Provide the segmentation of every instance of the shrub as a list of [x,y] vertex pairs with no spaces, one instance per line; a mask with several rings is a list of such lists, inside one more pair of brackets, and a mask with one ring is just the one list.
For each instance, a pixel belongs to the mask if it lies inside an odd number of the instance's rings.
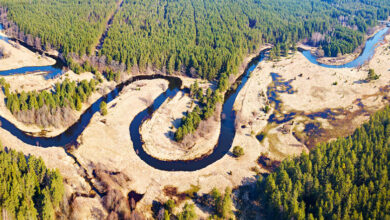
[[240,157],[244,155],[244,151],[242,147],[240,146],[235,146],[233,149],[233,155],[238,158],[239,157]]
[[369,69],[368,75],[367,78],[368,81],[371,81],[379,79],[380,75],[377,75],[374,70],[375,69]]
[[196,185],[192,185],[191,183],[191,188],[185,191],[184,193],[190,198],[195,198],[196,193],[200,190],[200,186]]
[[270,108],[267,104],[266,106],[263,107],[263,112],[267,114],[269,112]]
[[176,205],[175,201],[171,199],[169,199],[165,204],[165,206],[164,204],[166,210],[170,213],[173,213],[174,209],[175,209]]
[[263,141],[266,136],[266,133],[264,132],[262,132],[257,135],[256,136],[256,137],[260,143]]

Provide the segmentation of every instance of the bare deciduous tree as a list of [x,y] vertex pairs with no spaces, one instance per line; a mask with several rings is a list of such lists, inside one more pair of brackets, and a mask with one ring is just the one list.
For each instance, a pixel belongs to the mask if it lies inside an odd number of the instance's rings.
[[33,46],[34,44],[34,39],[32,35],[30,34],[28,34],[26,38],[26,42],[29,46]]
[[42,46],[40,38],[36,37],[35,38],[35,48],[39,50],[42,50]]
[[4,48],[2,47],[0,47],[0,59],[6,58],[7,57],[7,53],[6,53]]
[[317,46],[319,42],[323,41],[324,40],[324,36],[320,33],[318,32],[314,32],[312,35],[311,40],[310,38],[310,42],[313,46]]

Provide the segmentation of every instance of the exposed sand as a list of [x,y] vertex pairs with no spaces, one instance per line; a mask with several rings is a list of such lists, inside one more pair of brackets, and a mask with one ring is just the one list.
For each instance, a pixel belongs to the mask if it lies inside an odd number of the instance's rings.
[[[145,193],[144,197],[137,206],[137,209],[150,217],[150,208],[153,200],[164,201],[168,199],[162,191],[165,186],[177,186],[179,191],[183,191],[189,189],[191,184],[201,186],[200,193],[208,192],[214,187],[222,189],[228,186],[232,187],[255,180],[255,173],[249,170],[253,167],[257,166],[256,161],[262,150],[256,140],[244,146],[245,154],[241,159],[235,159],[227,153],[223,158],[203,169],[192,172],[170,172],[158,170],[151,167],[144,162],[136,155],[130,139],[129,128],[131,122],[136,115],[147,107],[147,104],[143,101],[145,97],[149,97],[156,98],[163,90],[160,85],[163,83],[167,86],[167,81],[158,79],[147,81],[141,81],[128,86],[123,93],[109,104],[108,109],[108,115],[103,117],[99,114],[95,114],[90,124],[85,130],[80,138],[81,144],[75,154],[84,167],[88,167],[89,172],[92,173],[93,169],[98,165],[109,171],[117,171],[122,172],[132,180],[131,187],[127,191],[134,190],[140,193]],[[147,84],[138,91],[135,89],[138,83]],[[233,171],[230,176],[227,171]],[[105,124],[101,121],[105,118]]]
[[211,87],[215,86],[209,82],[210,81],[199,79],[193,78],[180,76],[176,76],[181,78],[183,85],[181,86],[188,88],[197,81],[200,88],[203,88],[204,90],[210,87]]
[[[262,70],[265,63],[263,60],[252,73],[250,78],[240,92],[236,99],[234,107],[237,113],[236,122],[236,135],[232,146],[238,145],[242,146],[246,152],[247,149],[258,148],[259,153],[252,156],[259,157],[261,153],[268,154],[272,159],[281,160],[288,156],[298,155],[303,151],[307,151],[306,147],[301,144],[292,136],[291,131],[287,134],[282,134],[278,131],[281,126],[269,126],[267,121],[269,116],[273,113],[273,109],[271,107],[268,113],[265,113],[263,109],[269,104],[268,100],[266,96],[268,86],[272,81],[271,75]],[[255,136],[263,131],[266,131],[266,138],[260,143]]]
[[174,134],[181,123],[181,118],[185,115],[187,111],[192,111],[196,104],[188,95],[180,91],[173,99],[167,101],[154,113],[152,118],[144,122],[141,128],[141,132],[143,139],[145,142],[144,149],[149,155],[162,160],[189,160],[199,158],[212,152],[218,140],[220,128],[220,116],[215,120],[208,120],[212,123],[208,123],[208,131],[205,131],[205,136],[195,136],[196,143],[189,143],[186,145],[177,143],[174,139]]
[[[265,63],[262,71],[265,73],[275,72],[279,74],[286,80],[294,79],[291,84],[296,92],[293,94],[282,93],[280,97],[286,110],[295,110],[309,112],[318,111],[327,108],[346,108],[352,104],[356,99],[369,95],[373,95],[378,92],[380,87],[389,85],[390,75],[390,68],[386,65],[390,60],[390,54],[387,48],[388,44],[379,47],[373,58],[368,64],[359,69],[355,68],[331,69],[312,64],[300,53],[296,53],[291,59],[283,59],[282,61],[275,63],[276,68],[272,62]],[[357,83],[361,80],[366,79],[369,67],[374,69],[377,74],[381,75],[380,79],[367,83]],[[331,85],[336,82],[338,85]],[[386,39],[390,39],[388,35]],[[302,73],[302,77],[298,76]]]
[[2,40],[0,40],[0,47],[3,47],[5,50],[9,55],[10,56],[4,59],[0,59],[0,71],[3,70],[7,70],[14,69],[27,66],[44,66],[53,65],[57,62],[55,60],[49,57],[44,57],[38,54],[34,53],[26,48],[20,45],[17,46],[19,47],[13,46],[17,44],[16,43],[12,41],[6,42]]
[[36,90],[37,91],[52,89],[58,81],[60,83],[67,78],[73,81],[79,82],[85,79],[89,81],[91,79],[95,76],[91,73],[86,72],[81,74],[76,74],[72,71],[68,71],[59,77],[52,79],[45,80],[44,73],[18,74],[6,76],[0,76],[3,78],[10,84],[10,92],[20,91],[19,92],[23,90],[27,92]]
[[[284,134],[281,128],[289,123],[278,125],[267,125],[267,118],[275,110],[271,109],[267,116],[263,111],[264,106],[268,105],[266,96],[267,86],[272,83],[271,72],[278,73],[286,81],[292,80],[291,84],[295,92],[293,94],[279,93],[279,97],[282,102],[282,113],[295,112],[309,113],[322,111],[326,109],[344,109],[344,113],[336,117],[335,121],[318,118],[314,121],[320,122],[321,129],[327,129],[328,134],[318,137],[321,141],[342,135],[346,135],[369,118],[368,112],[373,112],[385,106],[389,102],[384,98],[389,93],[380,89],[390,84],[390,70],[387,64],[390,60],[389,44],[387,42],[378,48],[372,60],[366,65],[359,69],[329,69],[311,63],[299,52],[288,58],[283,58],[278,62],[265,61],[261,63],[252,74],[251,77],[238,96],[234,108],[239,111],[236,122],[238,130],[233,145],[240,144],[244,145],[251,143],[256,144],[275,159],[282,159],[288,156],[298,154],[303,150],[308,150],[292,135],[292,131],[303,132],[305,124],[312,121],[305,117],[296,117],[288,132]],[[373,68],[377,74],[381,75],[380,79],[367,83],[357,83],[361,80],[367,78],[368,68]],[[263,131],[267,136],[260,144],[253,135]],[[365,111],[362,111],[361,102],[364,106]],[[338,85],[331,85],[336,81]],[[385,37],[389,40],[390,36]]]
[[75,207],[72,211],[71,219],[77,220],[96,219],[106,219],[107,217],[107,212],[102,205],[101,200],[96,198],[80,197],[76,197],[73,203],[74,207]]

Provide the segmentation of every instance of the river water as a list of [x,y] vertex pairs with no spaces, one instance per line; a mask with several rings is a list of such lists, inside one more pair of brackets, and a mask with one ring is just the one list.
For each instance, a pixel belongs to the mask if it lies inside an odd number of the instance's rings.
[[372,37],[367,40],[364,49],[360,55],[354,60],[345,64],[341,65],[330,65],[321,63],[317,61],[317,57],[312,55],[310,51],[306,50],[302,51],[302,54],[312,63],[323,67],[330,68],[351,68],[358,67],[362,65],[367,61],[369,61],[373,56],[375,52],[375,49],[379,46],[379,42],[383,41],[384,38],[390,27],[386,27],[378,32]]
[[[163,93],[155,99],[152,105],[138,114],[131,123],[129,130],[130,136],[133,143],[134,150],[141,159],[149,165],[157,169],[169,171],[193,171],[201,169],[215,162],[223,157],[230,150],[235,134],[235,122],[236,114],[233,108],[234,103],[238,94],[248,80],[251,73],[264,58],[266,51],[263,51],[249,63],[245,71],[239,79],[241,82],[237,88],[226,93],[225,101],[223,105],[221,121],[221,131],[219,136],[218,143],[210,155],[195,160],[187,161],[164,161],[154,158],[146,153],[143,148],[143,142],[139,129],[143,121],[151,117],[152,113],[162,105],[167,99],[175,96],[181,87],[182,83],[181,78],[161,75],[136,76],[119,85],[115,89],[105,96],[100,98],[87,109],[80,117],[80,119],[65,131],[57,136],[49,138],[45,137],[35,137],[20,130],[14,125],[4,118],[0,116],[1,127],[24,142],[31,145],[44,147],[59,146],[66,146],[72,144],[76,144],[77,139],[88,125],[93,115],[99,111],[100,102],[104,101],[108,103],[115,99],[124,87],[136,81],[141,80],[165,79],[169,81],[169,88]],[[382,41],[389,28],[384,28],[373,37],[368,40],[362,53],[357,59],[346,64],[337,66],[333,65],[327,65],[317,62],[315,57],[308,51],[302,52],[309,61],[315,64],[330,68],[350,68],[359,66],[368,60],[371,59],[379,42]],[[46,79],[62,74],[62,66],[27,67],[23,67],[18,69],[4,71],[0,71],[0,75],[4,75],[23,74],[33,72],[47,72]],[[0,40],[9,40],[1,36]]]
[[[43,66],[31,66],[23,67],[15,69],[0,71],[0,76],[5,76],[19,74],[26,74],[38,72],[45,72],[44,77],[45,79],[49,79],[60,76],[63,72],[62,67],[63,67],[63,63],[58,58],[54,57],[51,57],[57,60],[55,65]],[[34,52],[38,52],[34,48],[27,45],[23,43],[21,43],[21,44]],[[10,43],[8,38],[0,35],[0,40],[4,40],[5,42]],[[0,23],[0,31],[2,31],[3,27]]]

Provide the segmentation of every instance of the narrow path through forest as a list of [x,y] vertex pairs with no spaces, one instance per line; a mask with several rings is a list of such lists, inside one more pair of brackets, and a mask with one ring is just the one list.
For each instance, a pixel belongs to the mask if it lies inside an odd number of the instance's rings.
[[109,19],[107,21],[105,29],[100,38],[97,44],[94,48],[96,55],[98,55],[98,51],[101,49],[102,49],[103,44],[109,30],[113,22],[113,20],[115,16],[119,11],[122,7],[124,3],[124,0],[122,0],[118,2],[116,9],[109,17]]
[[195,42],[197,46],[199,43],[199,37],[198,26],[197,21],[196,10],[194,4],[194,3],[192,0],[191,3],[193,10],[193,16],[195,28]]

